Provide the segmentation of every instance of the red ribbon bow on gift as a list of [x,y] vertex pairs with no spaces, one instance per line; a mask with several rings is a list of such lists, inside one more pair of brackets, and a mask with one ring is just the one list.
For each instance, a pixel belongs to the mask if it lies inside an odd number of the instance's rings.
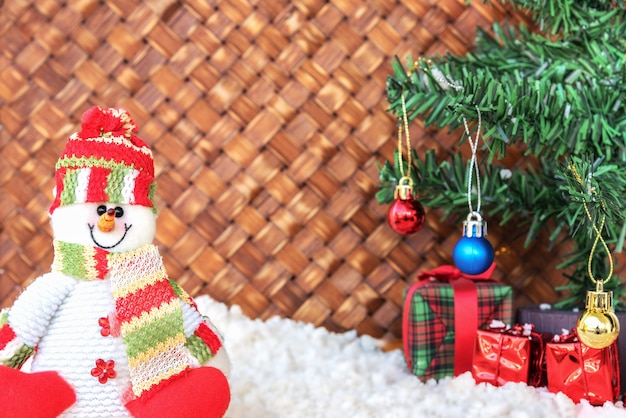
[[[412,294],[420,287],[431,281],[447,282],[453,287],[454,295],[454,319],[455,339],[454,372],[455,376],[471,370],[475,339],[478,326],[478,299],[475,281],[491,280],[491,276],[496,266],[495,261],[486,271],[478,275],[471,275],[465,274],[455,267],[450,265],[444,265],[429,271],[424,271],[418,274],[419,282],[410,288],[406,300],[411,300]],[[408,340],[403,342],[406,358],[410,359],[409,353]],[[402,320],[408,322],[408,315],[406,311]],[[404,323],[403,327],[408,327],[408,323]],[[406,309],[409,304],[405,304]]]
[[441,266],[429,271],[420,272],[417,277],[421,282],[422,280],[435,279],[441,282],[452,282],[453,280],[466,279],[473,281],[487,280],[491,280],[491,276],[496,267],[495,261],[485,272],[477,275],[471,275],[463,273],[457,268],[451,265],[447,265]]

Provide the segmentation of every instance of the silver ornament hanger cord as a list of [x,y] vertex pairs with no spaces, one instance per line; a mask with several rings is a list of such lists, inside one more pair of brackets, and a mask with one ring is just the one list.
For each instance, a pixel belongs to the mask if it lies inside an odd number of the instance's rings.
[[[479,108],[476,104],[475,106],[478,116],[478,123],[475,138],[472,138],[468,125],[467,119],[463,116],[463,122],[470,146],[471,152],[471,158],[469,162],[468,171],[467,193],[468,203],[470,214],[478,214],[480,217],[481,199],[481,190],[480,175],[476,156],[481,129],[482,122],[481,113]],[[457,91],[463,90],[463,86],[462,86],[448,75],[443,75],[436,67],[431,73],[439,82],[442,87],[446,88],[446,86],[452,88]],[[475,173],[476,180],[477,204],[475,213],[472,206],[471,192],[472,190],[472,178]]]
[[481,201],[481,190],[480,175],[476,156],[480,134],[482,121],[480,109],[475,105],[478,116],[478,123],[475,138],[471,136],[466,117],[463,117],[463,121],[471,151],[471,157],[468,168],[468,184],[467,192],[468,204],[470,213],[473,213],[471,194],[472,188],[472,180],[473,174],[475,174],[477,191],[477,205],[476,212],[480,213]]

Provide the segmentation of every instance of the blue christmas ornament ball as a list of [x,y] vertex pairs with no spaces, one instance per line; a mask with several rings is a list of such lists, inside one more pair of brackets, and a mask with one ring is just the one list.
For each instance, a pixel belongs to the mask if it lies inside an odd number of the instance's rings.
[[472,237],[463,236],[456,245],[453,251],[453,259],[456,266],[460,271],[466,274],[475,275],[483,273],[490,267],[494,260],[494,251],[490,242],[484,237],[480,237],[470,236]]

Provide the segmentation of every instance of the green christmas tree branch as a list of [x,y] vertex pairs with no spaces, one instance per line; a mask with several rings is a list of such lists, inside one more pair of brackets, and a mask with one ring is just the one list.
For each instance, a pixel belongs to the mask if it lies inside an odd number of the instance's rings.
[[[566,36],[571,33],[575,33],[587,30],[603,30],[602,26],[607,18],[607,12],[612,12],[615,8],[624,9],[624,3],[617,2],[610,0],[579,0],[575,1],[563,0],[518,0],[512,1],[507,2],[512,3],[520,9],[532,11],[535,21],[541,30],[548,30],[552,34],[562,34]],[[504,4],[508,1],[503,0]]]
[[[624,189],[624,181],[626,177],[620,167],[614,164],[603,164],[602,159],[593,160],[588,157],[572,156],[559,170],[563,174],[558,176],[559,188],[567,198],[567,203],[556,217],[566,222],[575,244],[575,248],[580,249],[567,256],[566,261],[558,267],[575,266],[574,277],[570,277],[569,283],[557,290],[569,290],[570,297],[560,302],[557,306],[566,306],[570,304],[580,306],[585,302],[583,296],[593,283],[588,272],[589,263],[594,277],[598,279],[611,278],[609,258],[616,249],[621,251],[624,240],[625,227],[624,218],[625,205],[616,192]],[[616,309],[624,309],[624,290],[620,278],[614,278],[605,285],[605,290],[612,290],[616,295]],[[599,231],[610,252],[604,251],[602,246],[593,247],[593,243]]]
[[[484,160],[481,164],[482,198],[483,212],[503,224],[515,221],[526,231],[526,245],[545,228],[550,227],[550,243],[555,244],[566,230],[575,247],[561,266],[574,268],[567,286],[572,296],[563,301],[563,305],[582,304],[585,290],[593,287],[586,271],[586,265],[594,237],[591,225],[604,216],[608,219],[602,232],[611,249],[621,252],[626,232],[622,200],[626,193],[626,61],[626,12],[623,5],[607,1],[533,1],[519,0],[510,2],[530,10],[542,31],[532,32],[522,25],[516,28],[494,24],[492,35],[478,28],[475,50],[462,56],[408,58],[405,66],[399,59],[392,63],[394,73],[386,80],[390,110],[400,117],[404,99],[409,121],[419,117],[428,126],[453,130],[463,126],[463,118],[470,122],[471,133],[477,128],[478,112],[482,119],[484,145],[481,150]],[[414,155],[413,181],[421,202],[427,207],[443,209],[444,215],[467,214],[467,164],[458,154],[438,163],[433,152],[426,152],[424,156]],[[397,167],[399,155],[394,163],[385,162],[380,168],[381,188],[377,196],[381,203],[390,202],[398,178]],[[536,164],[524,170],[499,166],[497,162],[512,144],[522,148],[527,155],[535,157]],[[593,274],[599,276],[605,274],[608,254],[593,254]],[[623,292],[620,279],[610,281],[607,289],[615,288],[617,300]],[[582,185],[577,183],[568,169],[574,165],[584,180]],[[586,202],[592,215],[591,220],[587,219],[582,202]]]
[[585,35],[563,42],[555,42],[528,31],[524,28],[504,30],[498,24],[494,25],[495,38],[479,29],[476,49],[463,57],[448,56],[444,58],[409,60],[407,72],[398,62],[394,63],[394,75],[388,79],[387,88],[390,109],[397,113],[401,111],[401,97],[404,91],[409,121],[419,116],[428,126],[458,128],[464,115],[468,120],[477,121],[476,104],[483,115],[484,138],[489,140],[489,154],[504,154],[508,145],[517,142],[525,143],[530,154],[548,153],[555,158],[573,152],[584,153],[590,144],[597,155],[610,155],[615,147],[626,146],[626,118],[619,111],[624,105],[626,67],[624,57],[626,26],[621,15],[611,30],[616,32],[600,39],[588,39]]

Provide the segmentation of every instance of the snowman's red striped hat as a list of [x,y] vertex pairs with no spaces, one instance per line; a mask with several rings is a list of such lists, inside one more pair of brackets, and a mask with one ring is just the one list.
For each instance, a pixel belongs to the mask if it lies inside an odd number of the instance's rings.
[[154,163],[151,151],[145,143],[135,135],[137,127],[126,110],[119,108],[107,108],[93,107],[83,114],[81,131],[71,135],[62,154],[55,167],[55,183],[54,200],[49,210],[51,214],[58,206],[89,202],[96,203],[104,202],[134,204],[152,208],[156,212],[154,197],[156,186],[154,175]]

